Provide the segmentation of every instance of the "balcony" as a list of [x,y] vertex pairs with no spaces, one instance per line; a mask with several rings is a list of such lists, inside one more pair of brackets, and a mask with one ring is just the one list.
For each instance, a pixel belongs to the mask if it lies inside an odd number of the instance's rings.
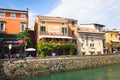
[[46,38],[55,38],[59,39],[57,38],[66,39],[72,39],[72,37],[69,37],[68,34],[58,33],[50,33],[44,32],[40,32],[39,39]]
[[68,34],[66,33],[57,33],[53,32],[53,33],[44,32],[40,32],[40,35],[44,35],[55,36],[68,36]]

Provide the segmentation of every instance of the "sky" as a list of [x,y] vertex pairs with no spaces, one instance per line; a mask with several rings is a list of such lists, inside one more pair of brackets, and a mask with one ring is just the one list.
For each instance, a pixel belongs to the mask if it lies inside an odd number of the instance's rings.
[[49,16],[61,17],[77,19],[78,21],[78,25],[83,24],[97,23],[100,24],[105,25],[105,29],[110,29],[110,30],[115,28],[119,30],[120,30],[120,4],[119,6],[120,0],[0,0],[0,8],[15,9],[26,10],[24,9],[29,8],[29,27],[33,26],[34,24],[34,20],[36,15]]

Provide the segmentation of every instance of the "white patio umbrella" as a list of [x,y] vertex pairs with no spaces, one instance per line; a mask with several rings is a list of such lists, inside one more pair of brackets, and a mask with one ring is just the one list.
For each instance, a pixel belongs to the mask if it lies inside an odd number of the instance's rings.
[[29,48],[25,49],[25,51],[36,51],[36,49],[32,48]]

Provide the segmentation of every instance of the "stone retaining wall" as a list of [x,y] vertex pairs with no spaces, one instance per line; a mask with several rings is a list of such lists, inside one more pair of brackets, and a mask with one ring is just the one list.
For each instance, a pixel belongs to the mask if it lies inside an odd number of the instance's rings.
[[17,80],[16,79],[24,77],[29,76],[41,75],[55,72],[62,72],[66,71],[79,69],[88,68],[103,66],[113,64],[119,64],[120,62],[120,54],[118,55],[114,55],[98,56],[80,56],[62,57],[46,58],[43,59],[37,58],[26,59],[12,60],[12,63],[9,62],[11,61],[5,60],[0,60],[0,80],[5,79],[13,79]]

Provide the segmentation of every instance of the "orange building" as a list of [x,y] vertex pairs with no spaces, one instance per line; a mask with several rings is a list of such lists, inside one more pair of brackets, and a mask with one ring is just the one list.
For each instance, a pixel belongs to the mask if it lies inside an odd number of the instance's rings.
[[59,17],[43,16],[36,16],[35,23],[35,25],[34,29],[35,27],[36,39],[37,39],[36,41],[37,43],[35,44],[37,44],[39,40],[44,40],[49,41],[53,40],[51,41],[62,41],[67,42],[74,41],[72,42],[76,43],[77,35],[77,26],[78,28],[77,24],[77,20],[73,19],[63,18]]
[[28,27],[28,11],[24,10],[20,10],[6,9],[1,9],[0,7],[0,31],[2,31],[8,34],[18,34],[24,30],[24,29]]
[[[20,48],[19,44],[17,40],[19,33],[23,31],[24,30],[26,29],[24,28],[28,28],[28,10],[21,10],[7,9],[0,8],[0,47],[1,45],[0,50],[0,52],[4,53],[8,53],[8,45],[11,44],[12,44],[12,51],[14,51],[19,52],[19,46]],[[9,40],[5,40],[6,38],[5,36],[7,35],[7,39]],[[14,53],[16,52],[12,52]]]
[[[31,38],[34,40],[33,43],[34,47],[36,47],[37,43],[42,40],[47,41],[45,42],[53,41],[57,43],[61,42],[62,43],[67,43],[72,42],[76,44],[77,36],[77,28],[78,28],[77,24],[77,20],[68,18],[55,17],[51,16],[36,16],[34,30],[35,37]],[[59,54],[58,55],[62,53],[64,54],[64,51],[59,53],[59,51],[55,54]],[[77,52],[73,53],[76,54],[76,53]]]

